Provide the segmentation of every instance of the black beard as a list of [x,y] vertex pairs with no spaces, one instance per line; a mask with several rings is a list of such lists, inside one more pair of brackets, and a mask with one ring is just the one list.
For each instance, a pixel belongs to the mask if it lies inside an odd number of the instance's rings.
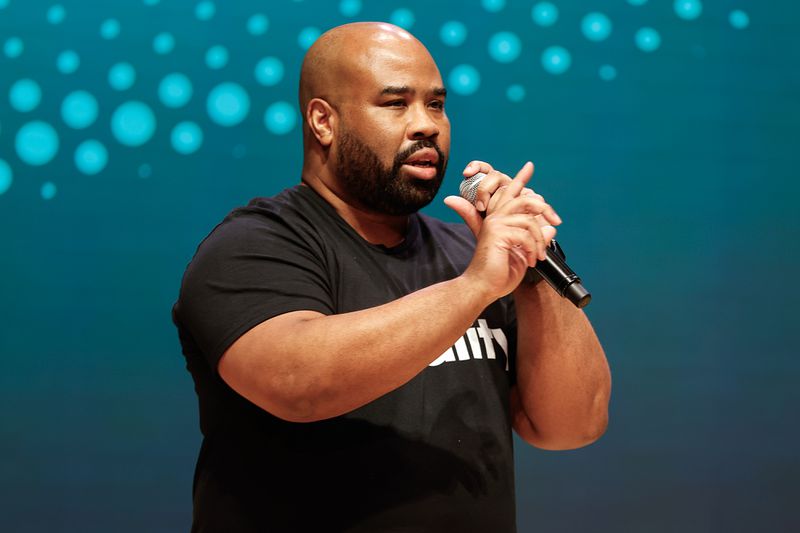
[[[416,212],[434,199],[442,183],[447,162],[445,156],[436,143],[427,139],[417,141],[407,149],[397,155],[391,168],[384,167],[375,153],[355,136],[342,130],[336,169],[336,174],[349,196],[359,203],[361,207],[377,212],[393,215],[408,215]],[[399,175],[402,164],[411,154],[423,148],[434,148],[438,154],[437,171],[436,175],[432,180],[410,179],[402,179]]]

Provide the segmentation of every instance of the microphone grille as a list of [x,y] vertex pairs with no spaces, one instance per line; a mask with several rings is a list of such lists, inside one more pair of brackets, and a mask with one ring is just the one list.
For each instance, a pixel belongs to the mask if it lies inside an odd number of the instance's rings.
[[481,181],[487,174],[479,172],[471,177],[463,180],[459,187],[460,196],[464,198],[474,205],[476,199],[477,189]]

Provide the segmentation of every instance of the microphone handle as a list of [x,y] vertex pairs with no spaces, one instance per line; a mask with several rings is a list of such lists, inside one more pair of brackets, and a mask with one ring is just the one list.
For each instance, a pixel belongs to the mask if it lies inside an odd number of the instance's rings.
[[552,240],[550,245],[546,251],[547,257],[544,261],[537,261],[534,269],[559,295],[568,299],[578,308],[584,308],[591,300],[591,294],[585,289],[579,276],[572,271],[566,263],[563,251],[556,241]]

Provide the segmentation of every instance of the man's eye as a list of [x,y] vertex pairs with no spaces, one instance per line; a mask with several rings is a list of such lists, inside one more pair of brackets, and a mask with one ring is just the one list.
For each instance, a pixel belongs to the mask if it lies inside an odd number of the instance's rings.
[[405,101],[403,100],[394,100],[396,101],[391,101],[386,104],[387,106],[392,107],[400,107],[405,106]]
[[440,100],[437,100],[433,101],[429,104],[432,108],[440,110],[444,108],[444,102]]

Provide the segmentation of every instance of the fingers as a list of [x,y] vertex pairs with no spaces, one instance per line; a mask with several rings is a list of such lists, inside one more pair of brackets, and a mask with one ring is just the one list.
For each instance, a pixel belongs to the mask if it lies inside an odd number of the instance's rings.
[[[497,191],[491,197],[487,209],[487,213],[494,212],[499,206],[504,204],[514,197],[507,193],[508,187],[506,184],[497,189]],[[544,204],[546,203],[543,197],[532,190],[533,189],[525,188],[520,192],[519,196],[526,197],[536,200]],[[543,221],[540,225],[549,224],[547,221]]]
[[546,203],[540,195],[532,194],[534,195],[524,195],[509,199],[504,203],[495,207],[491,214],[496,215],[506,215],[516,213],[524,213],[532,216],[540,227],[545,225],[556,226],[560,225],[563,221],[560,217],[550,205]]
[[[524,255],[530,266],[546,258],[546,250],[556,233],[555,226],[562,224],[561,218],[542,196],[526,186],[530,181],[534,173],[534,166],[530,161],[525,163],[513,178],[496,170],[486,162],[476,160],[469,163],[463,171],[464,177],[471,177],[480,172],[485,174],[477,188],[474,209],[467,209],[468,202],[449,198],[444,203],[459,213],[476,236],[484,229],[487,222],[493,221],[492,226],[498,231],[503,228],[515,235],[513,249],[514,253]],[[487,215],[485,220],[477,213],[484,211]]]
[[534,165],[529,161],[527,161],[513,179],[507,183],[505,189],[497,191],[501,194],[496,194],[496,202],[491,205],[498,207],[518,196],[536,196],[539,200],[544,201],[542,197],[529,188],[524,187],[530,180],[534,171]]
[[494,169],[486,162],[476,160],[471,162],[464,168],[463,175],[467,178],[471,177],[478,173],[486,174],[479,183],[475,193],[475,206],[478,211],[489,213],[495,208],[520,195],[527,196],[533,196],[544,202],[542,197],[529,188],[524,188],[534,173],[534,165],[527,161],[513,179],[507,175]]
[[496,221],[489,221],[490,224],[495,223],[507,228],[512,228],[518,240],[515,241],[515,246],[520,247],[531,259],[528,266],[534,266],[537,260],[544,260],[546,257],[547,249],[556,233],[556,229],[551,226],[540,226],[533,216],[521,213],[506,216]]
[[480,231],[483,219],[480,214],[470,202],[459,196],[449,196],[444,199],[444,203],[458,214],[464,221],[476,237]]
[[518,197],[523,189],[533,175],[534,171],[534,164],[528,160],[518,172],[507,189],[506,194],[513,198]]
[[488,174],[494,170],[492,166],[484,161],[474,160],[467,164],[467,165],[462,173],[465,178],[471,177],[477,173],[481,172],[485,174]]
[[[540,259],[544,259],[547,248],[557,231],[542,214],[532,215],[525,202],[507,205],[506,210],[514,209],[518,204],[522,204],[521,211],[501,215],[497,214],[491,218],[496,219],[500,218],[499,223],[508,226],[520,228],[531,234],[536,242],[534,256]],[[449,196],[444,199],[445,204],[461,216],[474,235],[479,236],[484,220],[472,205],[466,199],[456,196]],[[541,205],[547,205],[539,199],[539,195],[533,194],[527,197],[534,209]]]
[[475,192],[476,195],[474,204],[476,209],[481,212],[487,211],[490,202],[497,190],[511,182],[511,178],[501,172],[494,170],[492,166],[485,162],[476,160],[469,163],[464,169],[463,174],[466,178],[471,177],[478,173],[482,173],[486,175],[481,179]]
[[542,226],[541,229],[542,234],[548,247],[553,239],[554,239],[557,232],[556,228],[548,225],[549,226]]

